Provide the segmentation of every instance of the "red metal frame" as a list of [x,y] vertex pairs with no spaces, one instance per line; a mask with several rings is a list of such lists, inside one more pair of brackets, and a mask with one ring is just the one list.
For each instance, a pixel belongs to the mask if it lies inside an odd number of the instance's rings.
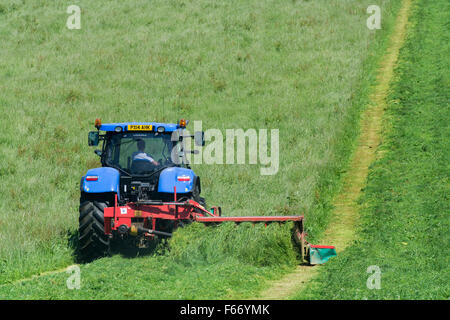
[[218,217],[220,216],[209,217],[197,216],[195,221],[207,223],[222,222],[256,222],[276,222],[297,221],[301,221],[303,218],[303,216],[247,216],[225,217]]
[[[115,197],[115,203],[113,207],[108,207],[104,209],[104,217],[105,223],[104,228],[105,234],[112,236],[113,231],[123,232],[123,230],[128,231],[133,235],[142,234],[149,239],[153,239],[154,235],[169,236],[172,234],[161,230],[155,230],[157,220],[169,220],[174,222],[174,227],[177,227],[179,221],[187,220],[207,224],[217,224],[225,222],[233,222],[237,224],[245,222],[269,224],[275,222],[279,223],[294,222],[293,237],[294,241],[298,247],[302,257],[307,261],[309,248],[334,248],[334,246],[311,245],[305,240],[306,234],[303,229],[304,215],[290,216],[232,216],[222,217],[220,211],[220,207],[212,207],[213,213],[208,211],[196,201],[192,200],[188,200],[184,202],[177,202],[176,188],[174,194],[174,201],[170,202],[134,202],[121,206],[117,206],[117,194]],[[122,231],[118,228],[122,226]]]
[[335,247],[336,246],[322,245],[314,245],[310,244],[309,246],[312,248],[319,248],[330,249],[334,249]]
[[175,201],[154,204],[136,203],[129,203],[123,206],[118,206],[116,197],[114,207],[108,207],[104,209],[105,226],[104,229],[106,234],[112,234],[112,230],[117,230],[119,226],[124,225],[131,229],[132,223],[132,219],[137,218],[142,218],[144,223],[150,219],[152,220],[152,228],[154,231],[155,225],[155,220],[159,219],[176,221],[183,220],[188,220],[208,224],[212,223],[233,222],[238,223],[247,222],[268,224],[274,222],[303,222],[304,216],[247,216],[223,217],[219,215],[218,208],[214,208],[214,214],[208,211],[194,200],[188,200],[184,202],[176,202],[176,192],[175,194]]
[[323,248],[327,247],[334,248],[331,246],[317,246],[309,245],[305,238],[306,235],[303,229],[304,215],[290,216],[232,216],[222,217],[220,207],[212,207],[213,213],[209,212],[197,202],[193,200],[189,200],[182,202],[177,202],[177,196],[176,189],[174,189],[174,201],[170,202],[156,202],[146,201],[128,203],[122,206],[118,206],[117,195],[115,197],[115,202],[113,207],[108,207],[104,209],[104,217],[105,223],[104,228],[105,234],[112,236],[113,231],[120,231],[119,227],[122,226],[121,230],[130,231],[134,236],[141,231],[148,239],[152,239],[155,235],[170,236],[171,234],[161,230],[155,230],[157,220],[168,220],[173,221],[176,229],[179,221],[187,220],[207,224],[217,224],[225,222],[233,222],[237,224],[245,222],[269,224],[275,222],[279,223],[294,222],[293,238],[298,246],[303,257],[307,257],[308,246],[315,248]]

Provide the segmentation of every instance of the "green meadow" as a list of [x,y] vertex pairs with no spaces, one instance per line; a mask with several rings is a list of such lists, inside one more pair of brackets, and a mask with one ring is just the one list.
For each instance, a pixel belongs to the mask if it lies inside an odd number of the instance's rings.
[[63,272],[23,282],[14,282],[39,273],[63,268],[76,262],[76,234],[78,225],[79,181],[88,169],[99,166],[99,159],[87,145],[87,132],[92,131],[95,117],[107,122],[147,121],[174,122],[183,117],[192,121],[202,120],[204,129],[279,129],[279,170],[275,175],[261,176],[259,165],[193,165],[202,180],[202,193],[209,205],[220,205],[225,215],[281,215],[305,214],[309,241],[318,241],[330,220],[331,200],[345,171],[358,132],[359,114],[366,104],[400,1],[389,0],[377,1],[382,10],[382,30],[370,30],[366,27],[368,0],[259,1],[152,1],[136,0],[123,2],[77,1],[81,9],[81,30],[71,30],[66,27],[68,1],[0,1],[0,183],[0,298],[37,299],[205,299],[250,297],[299,264],[290,239],[290,225],[257,226],[225,224],[217,228],[192,225],[177,232],[168,244],[149,254],[132,257],[120,254],[81,266],[81,290],[69,290],[66,286],[67,274]]

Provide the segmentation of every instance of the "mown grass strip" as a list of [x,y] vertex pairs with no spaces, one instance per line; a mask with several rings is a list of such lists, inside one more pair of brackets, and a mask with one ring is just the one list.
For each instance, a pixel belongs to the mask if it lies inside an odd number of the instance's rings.
[[[447,277],[449,273],[449,239],[448,234],[449,224],[447,215],[449,211],[448,186],[449,130],[448,121],[450,114],[448,107],[449,93],[448,68],[449,35],[447,25],[449,18],[449,3],[444,0],[434,1],[417,1],[414,10],[411,30],[406,44],[401,51],[399,65],[396,71],[396,80],[389,98],[387,110],[389,121],[386,127],[387,136],[382,145],[383,157],[372,166],[368,183],[361,201],[364,207],[358,241],[351,246],[332,263],[326,265],[325,269],[309,287],[294,298],[333,299],[449,299],[449,286]],[[374,286],[373,273],[366,272],[372,265],[381,272],[379,290]]]

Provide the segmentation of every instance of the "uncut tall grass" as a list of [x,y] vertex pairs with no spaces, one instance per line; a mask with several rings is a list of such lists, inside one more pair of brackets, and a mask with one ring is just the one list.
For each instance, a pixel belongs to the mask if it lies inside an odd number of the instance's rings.
[[[377,33],[366,28],[366,8],[373,2],[350,0],[282,1],[259,0],[243,1],[179,1],[171,0],[111,2],[82,0],[75,3],[81,7],[81,30],[69,30],[66,26],[68,1],[30,1],[0,1],[0,231],[0,283],[40,271],[65,266],[73,261],[69,238],[77,228],[80,177],[90,168],[99,166],[99,159],[87,145],[87,134],[97,116],[104,122],[147,121],[174,122],[181,117],[203,121],[203,129],[252,128],[280,129],[280,165],[277,175],[261,177],[259,165],[198,165],[193,168],[201,178],[203,194],[209,205],[220,205],[226,215],[306,214],[312,236],[323,228],[324,218],[315,212],[315,205],[325,191],[321,183],[335,178],[343,162],[338,145],[353,134],[345,129],[355,116],[356,105],[354,99],[364,74],[363,64],[377,44]],[[245,225],[236,237],[227,235],[228,249],[219,249],[218,256],[234,256],[255,264],[291,263],[293,258],[288,244],[264,232],[247,241]],[[250,240],[267,247],[279,244],[280,248],[262,251],[263,262],[244,249]],[[391,14],[394,0],[377,1],[388,18]],[[215,259],[209,248],[206,256],[195,250],[189,256],[199,255],[199,259]],[[288,236],[288,226],[267,228]],[[186,255],[173,244],[172,248],[175,258]],[[230,227],[225,226],[214,230],[224,233],[215,235],[219,240]],[[193,231],[197,242],[202,233]]]

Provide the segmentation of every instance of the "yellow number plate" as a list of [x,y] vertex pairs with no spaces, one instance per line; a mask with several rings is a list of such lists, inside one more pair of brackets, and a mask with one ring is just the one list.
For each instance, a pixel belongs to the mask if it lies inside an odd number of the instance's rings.
[[152,131],[152,125],[128,125],[128,131]]

